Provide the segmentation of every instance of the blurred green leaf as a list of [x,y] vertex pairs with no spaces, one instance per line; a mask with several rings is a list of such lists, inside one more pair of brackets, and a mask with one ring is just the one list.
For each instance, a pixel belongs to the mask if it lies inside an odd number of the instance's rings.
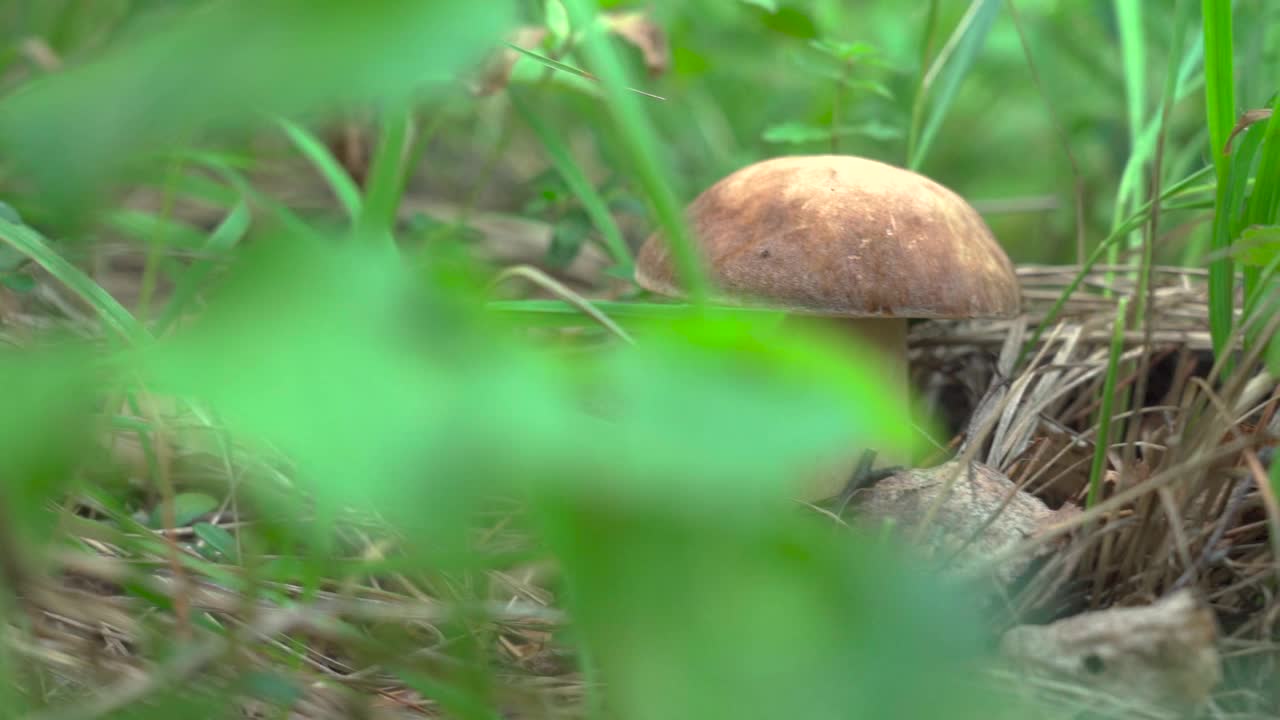
[[767,142],[779,144],[805,144],[829,141],[832,137],[863,136],[879,140],[899,139],[902,135],[901,129],[874,121],[854,126],[842,126],[835,129],[825,126],[816,126],[803,123],[785,123],[768,127],[761,137]]
[[13,272],[7,272],[0,276],[0,284],[9,289],[19,293],[30,293],[36,286],[34,278],[29,274]]
[[1241,233],[1239,240],[1233,245],[1231,255],[1239,262],[1246,265],[1257,267],[1264,267],[1273,261],[1280,253],[1280,226],[1267,225],[1246,227]]
[[544,25],[550,33],[553,40],[553,47],[560,48],[568,38],[572,30],[566,8],[561,0],[544,0],[544,14],[543,19]]
[[38,547],[52,526],[55,516],[54,503],[73,481],[75,469],[89,448],[95,404],[95,388],[100,379],[90,355],[80,346],[51,344],[47,347],[0,351],[0,397],[5,398],[0,416],[0,510],[3,514],[3,541],[18,543],[15,547]]
[[0,101],[0,147],[11,172],[65,211],[76,200],[173,143],[205,129],[259,123],[264,117],[330,110],[342,104],[404,98],[418,89],[452,83],[456,73],[491,49],[514,19],[510,2],[458,5],[453,3],[390,0],[373,5],[353,0],[231,0],[200,3],[134,23],[134,32],[121,37],[97,57],[63,71],[37,79]]
[[21,225],[23,221],[19,213],[10,205],[4,202],[0,201],[0,219],[11,223]]
[[352,177],[324,143],[306,128],[290,121],[281,118],[278,123],[292,143],[320,174],[352,222],[362,214],[363,202],[359,188]]
[[[194,520],[217,509],[221,503],[216,499],[203,493],[186,492],[176,494],[174,500],[175,527],[184,527],[191,524]],[[151,528],[164,528],[164,512],[163,507],[159,505],[153,509],[148,522]]]
[[842,62],[849,62],[873,58],[879,54],[879,49],[871,44],[859,42],[850,43],[821,39],[810,42],[810,46],[822,53]]
[[579,368],[599,390],[599,400],[610,412],[582,429],[594,442],[563,462],[607,462],[610,473],[588,472],[604,496],[680,508],[680,512],[705,513],[790,498],[818,472],[863,448],[908,448],[913,436],[903,408],[891,407],[878,382],[875,361],[851,348],[826,344],[773,318],[746,315],[709,318],[695,315],[650,328],[634,349],[615,352],[591,369]]
[[108,223],[115,229],[144,242],[159,242],[174,248],[190,250],[202,246],[204,239],[204,233],[184,222],[149,212],[134,210],[118,210],[110,213],[107,218]]
[[[764,321],[695,316],[653,328],[642,345],[571,363],[531,354],[479,323],[481,316],[414,290],[394,261],[377,253],[274,238],[251,252],[198,321],[149,353],[154,387],[208,401],[238,431],[286,452],[315,489],[339,504],[372,505],[393,513],[412,507],[447,508],[485,490],[485,483],[582,483],[593,492],[635,494],[638,501],[704,507],[730,493],[735,503],[784,498],[825,461],[867,446],[906,446],[912,435],[902,408],[886,407],[871,360],[777,327],[776,315],[756,315]],[[414,522],[446,521],[434,513],[417,512]],[[593,388],[585,406],[578,387]],[[618,478],[597,472],[599,467],[613,467]]]
[[570,581],[568,597],[577,631],[607,690],[610,716],[630,720],[825,718],[988,718],[972,669],[981,656],[978,635],[980,623],[967,597],[917,574],[891,549],[855,535],[840,536],[790,513],[744,517],[738,508],[687,519],[620,504],[605,508],[567,503],[547,507],[543,519]]
[[807,10],[793,5],[776,4],[772,10],[763,10],[761,20],[766,28],[783,35],[803,39],[812,39],[818,37],[819,33],[817,24]]
[[71,290],[93,308],[105,325],[125,340],[134,344],[145,342],[149,336],[145,328],[112,296],[77,267],[61,256],[44,237],[34,230],[24,225],[16,225],[0,219],[0,241],[30,259]]
[[193,529],[195,535],[206,545],[200,548],[202,555],[211,560],[235,560],[237,556],[237,548],[235,538],[228,531],[221,527],[208,523],[203,522],[194,524]]
[[304,692],[295,680],[284,676],[279,673],[267,671],[249,671],[240,680],[240,685],[243,692],[250,696],[267,702],[279,708],[290,708],[304,696]]

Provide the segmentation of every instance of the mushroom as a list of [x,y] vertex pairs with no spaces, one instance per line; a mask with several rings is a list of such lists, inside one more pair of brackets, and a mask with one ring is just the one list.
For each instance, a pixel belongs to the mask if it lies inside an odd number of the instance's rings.
[[[723,304],[777,308],[830,325],[883,356],[886,388],[904,409],[909,407],[906,337],[908,318],[986,318],[1015,316],[1020,310],[1020,290],[1011,262],[977,212],[954,192],[919,174],[876,161],[852,156],[823,155],[780,157],[759,162],[732,173],[701,193],[687,209],[687,218],[713,288],[711,301]],[[669,249],[660,233],[649,236],[639,252],[635,278],[643,288],[665,296],[683,297]],[[814,499],[835,495],[847,480],[853,461],[811,487]],[[881,457],[901,462],[909,459],[886,453]]]

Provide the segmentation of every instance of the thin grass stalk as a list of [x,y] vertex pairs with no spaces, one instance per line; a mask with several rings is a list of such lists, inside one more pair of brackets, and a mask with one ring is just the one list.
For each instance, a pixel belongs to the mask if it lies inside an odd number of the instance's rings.
[[915,91],[912,104],[910,122],[907,138],[904,162],[908,163],[915,154],[915,148],[918,141],[923,118],[923,114],[927,99],[927,88],[926,79],[938,27],[938,0],[929,0],[925,21],[921,29],[919,71],[915,84]]
[[[1077,272],[1074,278],[1062,291],[1057,300],[1034,330],[1024,347],[1019,360],[1020,364],[1030,350],[1038,343],[1046,328],[1056,320],[1068,300],[1072,296],[1089,273],[1102,257],[1108,247],[1114,243],[1118,242],[1129,232],[1147,220],[1152,204],[1148,202],[1097,246]],[[1161,200],[1166,200],[1194,187],[1194,183],[1207,176],[1210,170],[1206,168],[1170,186],[1161,196]]]
[[408,176],[407,153],[412,138],[414,122],[412,102],[406,100],[383,109],[380,127],[379,139],[369,171],[364,201],[357,227],[365,241],[393,248],[397,214]]
[[692,236],[684,220],[683,210],[669,181],[670,176],[663,161],[664,153],[646,111],[636,94],[629,91],[624,66],[611,42],[597,26],[593,4],[580,0],[566,0],[565,5],[575,29],[582,33],[581,49],[597,77],[602,81],[610,112],[616,124],[620,142],[636,173],[638,181],[656,215],[688,298],[694,305],[700,305],[707,299],[710,287],[701,266],[701,261]]
[[1094,507],[1100,496],[1102,475],[1109,446],[1113,404],[1120,357],[1123,353],[1125,324],[1129,305],[1129,297],[1119,299],[1117,308],[1110,353],[1100,404],[1097,435],[1095,439],[1095,452],[1090,474],[1089,490],[1086,500],[1086,509]]
[[[1129,148],[1129,156],[1117,195],[1114,217],[1115,223],[1130,212],[1133,206],[1145,198],[1146,185],[1142,168],[1146,163],[1150,145],[1145,139],[1146,96],[1146,53],[1141,0],[1116,0],[1114,7],[1119,33],[1126,101]],[[1136,232],[1128,234],[1126,245],[1132,251],[1142,243],[1142,236]],[[1108,251],[1109,264],[1115,265],[1121,245],[1115,244]]]
[[[1182,0],[1176,0],[1173,11],[1175,20],[1171,41],[1171,52],[1161,99],[1151,177],[1152,194],[1149,221],[1142,234],[1142,254],[1137,289],[1134,296],[1136,302],[1134,317],[1141,320],[1143,334],[1142,353],[1139,359],[1135,386],[1125,405],[1132,407],[1133,402],[1141,404],[1145,399],[1150,371],[1154,305],[1155,299],[1152,272],[1155,239],[1158,235],[1161,216],[1161,188],[1169,117],[1176,93],[1177,64],[1180,56],[1185,30]],[[1123,466],[1127,468],[1135,464],[1136,444],[1141,427],[1141,422],[1130,421],[1123,458]]]
[[1023,55],[1037,92],[1045,106],[1055,134],[1065,153],[1072,172],[1075,228],[1075,247],[1076,263],[1083,265],[1086,261],[1085,217],[1084,204],[1085,185],[1080,165],[1053,102],[1051,93],[1047,92],[1031,51],[1031,46],[1014,0],[1007,0],[1006,5],[1018,36]]
[[515,110],[539,139],[557,171],[568,187],[578,198],[586,212],[601,234],[604,248],[620,269],[629,274],[633,268],[633,259],[622,233],[605,200],[591,183],[567,146],[549,125],[538,116],[535,110],[515,88],[508,89],[508,95]]
[[[1280,206],[1280,94],[1273,99],[1272,112],[1263,132],[1261,155],[1254,180],[1254,188],[1248,202],[1246,223],[1250,225],[1272,225],[1276,223],[1278,210]],[[1261,268],[1255,265],[1244,265],[1243,270],[1244,291],[1247,299],[1258,293],[1263,280]]]

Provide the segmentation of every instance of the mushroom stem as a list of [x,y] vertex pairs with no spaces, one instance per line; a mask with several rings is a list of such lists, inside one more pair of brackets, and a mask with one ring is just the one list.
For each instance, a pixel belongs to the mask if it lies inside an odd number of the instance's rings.
[[[911,406],[906,338],[908,323],[906,318],[870,318],[824,317],[818,323],[841,339],[877,356],[879,362],[880,378],[888,406],[901,408],[909,414]],[[806,487],[806,499],[825,499],[841,492],[851,477],[864,448],[853,448],[846,459],[819,474],[811,487]],[[875,447],[877,466],[911,466],[911,458],[907,448]]]

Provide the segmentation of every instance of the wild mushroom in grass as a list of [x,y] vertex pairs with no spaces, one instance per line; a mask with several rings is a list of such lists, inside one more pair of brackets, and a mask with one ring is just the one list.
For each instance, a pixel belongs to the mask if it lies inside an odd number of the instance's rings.
[[[701,193],[687,209],[687,218],[714,290],[711,297],[716,303],[782,308],[796,317],[817,319],[883,355],[886,388],[904,409],[909,407],[906,337],[908,318],[991,318],[1016,316],[1020,309],[1019,287],[1011,262],[978,213],[954,192],[919,174],[876,161],[852,156],[786,156],[759,162],[732,173]],[[636,268],[637,283],[653,292],[672,297],[683,296],[668,247],[660,234],[654,234],[641,247]],[[853,466],[853,459],[839,471],[817,482],[812,498],[828,497],[839,491]],[[888,452],[881,457],[890,462],[908,462]]]

